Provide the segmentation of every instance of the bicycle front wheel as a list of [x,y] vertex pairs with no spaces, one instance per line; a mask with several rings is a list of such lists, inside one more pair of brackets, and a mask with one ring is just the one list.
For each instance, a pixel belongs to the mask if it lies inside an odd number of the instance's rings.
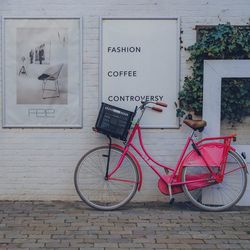
[[[237,153],[233,151],[229,151],[228,157],[225,169],[225,173],[223,181],[220,183],[212,184],[208,186],[206,184],[200,188],[194,188],[194,184],[183,184],[183,190],[188,199],[197,207],[209,211],[220,211],[228,209],[237,203],[245,192],[247,181],[246,169],[240,157]],[[182,175],[182,181],[184,182],[195,178],[195,176],[204,176],[208,177],[210,172],[207,167],[201,166],[188,166],[184,168]],[[200,182],[201,186],[202,186],[202,182]],[[197,182],[198,186],[200,184]]]
[[[120,167],[115,172],[109,180],[105,179],[106,172],[109,148],[108,146],[102,146],[94,149],[90,151],[81,158],[76,167],[74,177],[74,182],[77,192],[82,200],[88,205],[93,208],[101,210],[113,210],[123,206],[133,198],[137,190],[139,178],[137,167],[132,158],[127,153]],[[109,173],[115,168],[122,155],[123,151],[112,145],[110,156]]]

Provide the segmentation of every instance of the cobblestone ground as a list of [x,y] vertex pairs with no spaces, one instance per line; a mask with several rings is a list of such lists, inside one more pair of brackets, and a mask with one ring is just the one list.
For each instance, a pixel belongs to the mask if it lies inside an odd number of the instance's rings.
[[104,212],[96,211],[86,207],[83,203],[77,202],[0,202],[0,249],[98,249],[102,250],[107,249],[197,249],[250,249],[250,208],[237,208],[226,212],[212,213],[199,211],[180,203],[171,206],[167,204],[158,203],[134,204],[129,204],[122,210],[111,212]]

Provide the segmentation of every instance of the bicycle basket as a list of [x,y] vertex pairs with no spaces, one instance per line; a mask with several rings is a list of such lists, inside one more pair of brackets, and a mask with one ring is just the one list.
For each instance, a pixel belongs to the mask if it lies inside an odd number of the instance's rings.
[[134,115],[134,113],[130,111],[123,109],[104,103],[102,103],[98,116],[95,126],[96,131],[109,136],[125,141],[127,137]]

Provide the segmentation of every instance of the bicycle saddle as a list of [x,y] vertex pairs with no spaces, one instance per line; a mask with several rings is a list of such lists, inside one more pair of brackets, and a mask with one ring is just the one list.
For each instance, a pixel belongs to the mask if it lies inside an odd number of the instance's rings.
[[188,126],[195,130],[199,130],[200,132],[205,128],[207,124],[206,121],[202,120],[192,120],[186,119],[182,122],[184,123]]

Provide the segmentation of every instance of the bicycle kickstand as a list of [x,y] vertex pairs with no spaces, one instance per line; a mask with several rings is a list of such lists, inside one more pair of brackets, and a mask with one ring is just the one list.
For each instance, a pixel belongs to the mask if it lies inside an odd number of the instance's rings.
[[111,148],[112,140],[110,136],[108,134],[107,136],[109,140],[109,147],[108,154],[107,158],[108,156],[106,170],[105,179],[107,180],[108,179],[109,167],[110,160]]
[[173,204],[175,200],[172,194],[172,188],[171,184],[168,184],[169,194],[170,199],[169,204],[172,205]]

